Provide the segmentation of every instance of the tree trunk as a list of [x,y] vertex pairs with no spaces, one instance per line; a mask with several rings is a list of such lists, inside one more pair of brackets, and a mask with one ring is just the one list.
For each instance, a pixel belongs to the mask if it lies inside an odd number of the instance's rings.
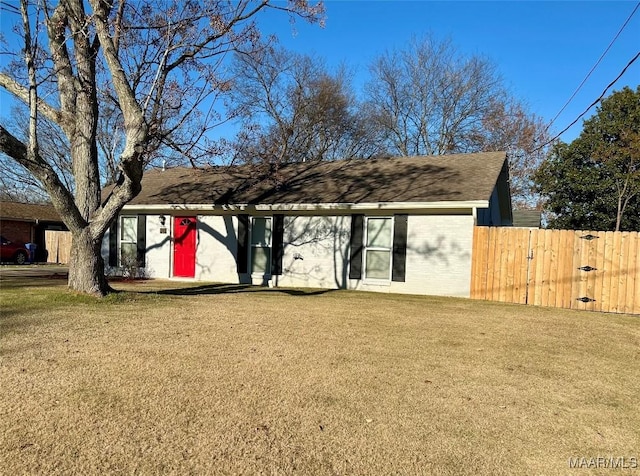
[[112,291],[106,279],[104,271],[104,261],[101,254],[102,237],[96,239],[91,236],[89,228],[85,227],[80,233],[73,233],[70,257],[68,287],[73,290],[98,296],[104,296]]

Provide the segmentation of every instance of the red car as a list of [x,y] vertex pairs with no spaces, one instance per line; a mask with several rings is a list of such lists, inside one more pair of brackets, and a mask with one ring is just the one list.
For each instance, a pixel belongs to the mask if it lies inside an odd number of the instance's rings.
[[28,260],[29,254],[27,250],[23,244],[12,242],[6,239],[2,236],[0,236],[0,261],[5,262],[11,261],[17,264],[25,264]]

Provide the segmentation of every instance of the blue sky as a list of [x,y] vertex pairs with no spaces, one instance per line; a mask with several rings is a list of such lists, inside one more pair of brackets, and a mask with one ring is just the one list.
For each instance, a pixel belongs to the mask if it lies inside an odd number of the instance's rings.
[[[431,34],[440,39],[449,38],[462,53],[486,56],[494,62],[511,91],[530,106],[531,111],[550,121],[564,105],[610,43],[636,6],[636,1],[603,2],[475,1],[468,2],[448,1],[345,1],[329,0],[325,2],[327,16],[325,28],[297,21],[293,32],[287,19],[273,15],[263,20],[264,30],[278,34],[282,46],[300,52],[315,53],[326,59],[329,65],[345,64],[354,71],[356,84],[367,77],[369,62],[387,49],[402,48],[413,37]],[[640,50],[640,8],[625,28],[600,64],[552,127],[551,131],[560,132],[589,106]],[[618,90],[627,85],[634,88],[640,83],[640,58],[611,89]],[[569,142],[578,135],[582,125],[581,120],[561,137]]]
[[[528,104],[531,111],[550,121],[574,92],[637,5],[637,1],[582,2],[501,1],[497,2],[417,1],[326,0],[326,24],[324,28],[297,20],[293,29],[287,17],[281,14],[269,13],[260,19],[264,33],[276,33],[284,47],[303,53],[314,53],[324,58],[331,67],[344,63],[354,74],[354,85],[358,86],[368,77],[368,64],[385,50],[404,47],[411,38],[431,34],[440,39],[449,38],[462,53],[484,55],[494,62],[512,93]],[[640,50],[640,8],[590,78],[551,128],[552,132],[559,132],[587,108]],[[640,82],[640,58],[629,69],[611,90],[618,90],[627,85],[635,88]],[[571,141],[580,133],[582,121],[562,136],[563,141]],[[0,92],[1,118],[9,115],[7,93]],[[2,30],[7,32],[7,17],[2,13]]]

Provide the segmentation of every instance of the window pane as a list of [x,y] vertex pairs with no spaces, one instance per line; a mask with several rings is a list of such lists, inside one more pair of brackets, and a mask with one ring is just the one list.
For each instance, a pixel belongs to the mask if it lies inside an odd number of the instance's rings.
[[378,279],[389,279],[390,273],[390,251],[366,250],[366,266],[365,275],[367,278]]
[[137,217],[121,217],[121,241],[126,242],[136,242],[137,226]]
[[121,242],[121,265],[127,265],[133,263],[137,258],[137,247],[135,243],[129,243]]
[[270,265],[270,248],[254,247],[253,246],[251,259],[252,267],[251,269],[252,273],[256,273],[269,274],[270,270],[269,263]]
[[390,248],[392,241],[391,231],[392,227],[392,223],[390,218],[369,218],[367,221],[367,247],[383,247]]
[[254,218],[253,223],[252,231],[251,244],[254,245],[269,246],[271,238],[271,218]]

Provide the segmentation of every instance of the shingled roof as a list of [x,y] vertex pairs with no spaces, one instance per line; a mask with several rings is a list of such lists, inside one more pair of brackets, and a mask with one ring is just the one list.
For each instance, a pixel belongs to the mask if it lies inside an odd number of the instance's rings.
[[52,205],[25,203],[6,201],[0,201],[0,218],[7,220],[13,220],[34,222],[39,221],[47,221],[60,222],[62,221]]
[[146,171],[142,183],[142,191],[128,205],[169,205],[312,204],[351,204],[372,203],[466,201],[489,200],[506,160],[505,151],[441,156],[419,156],[399,158],[287,164],[266,173],[252,166],[220,166],[201,169],[179,168]]

